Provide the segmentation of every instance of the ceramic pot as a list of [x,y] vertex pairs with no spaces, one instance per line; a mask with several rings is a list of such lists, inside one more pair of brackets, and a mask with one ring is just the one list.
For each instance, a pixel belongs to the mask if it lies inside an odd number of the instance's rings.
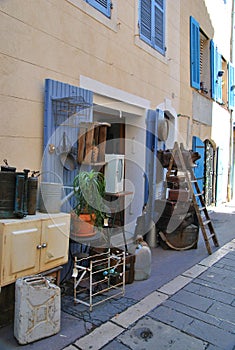
[[74,237],[90,237],[95,235],[96,233],[94,225],[95,219],[95,214],[89,215],[91,214],[80,214],[78,217],[73,211],[71,214],[71,235]]

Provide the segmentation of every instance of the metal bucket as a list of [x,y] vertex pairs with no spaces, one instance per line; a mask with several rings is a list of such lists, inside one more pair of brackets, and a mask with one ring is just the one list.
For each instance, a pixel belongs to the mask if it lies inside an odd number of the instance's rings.
[[45,213],[59,213],[61,209],[61,205],[62,187],[63,187],[62,183],[45,182],[41,182],[40,186],[39,197],[39,211]]

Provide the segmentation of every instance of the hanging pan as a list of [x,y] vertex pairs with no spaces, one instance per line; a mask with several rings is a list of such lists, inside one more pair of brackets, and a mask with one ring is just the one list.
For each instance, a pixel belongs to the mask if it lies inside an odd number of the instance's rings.
[[71,143],[67,135],[66,136],[66,132],[64,132],[63,135],[61,142],[57,149],[57,152],[59,156],[61,163],[65,169],[69,171],[73,171],[77,166],[75,155],[73,152],[73,147],[72,149]]

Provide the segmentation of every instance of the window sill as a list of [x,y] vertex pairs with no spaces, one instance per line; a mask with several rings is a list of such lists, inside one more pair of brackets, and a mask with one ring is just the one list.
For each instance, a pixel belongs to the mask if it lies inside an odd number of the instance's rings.
[[226,104],[222,104],[214,100],[209,96],[201,91],[202,90],[193,89],[194,91],[198,93],[198,94],[211,101],[211,102],[215,102],[216,103],[226,110],[229,110]]
[[168,60],[166,56],[164,56],[161,54],[156,50],[142,40],[140,38],[138,33],[136,36],[135,34],[135,45],[142,49],[155,58],[161,61],[162,63],[167,64],[168,62]]
[[107,17],[89,4],[87,3],[83,0],[65,0],[69,3],[96,20],[101,23],[105,26],[112,30],[116,32],[118,31],[117,16],[117,0],[113,0],[113,8],[111,11],[111,18]]

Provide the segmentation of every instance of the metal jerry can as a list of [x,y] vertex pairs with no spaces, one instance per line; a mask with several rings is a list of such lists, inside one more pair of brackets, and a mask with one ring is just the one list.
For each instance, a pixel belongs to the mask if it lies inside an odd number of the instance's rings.
[[60,311],[61,307],[60,288],[42,276],[27,276],[29,277],[20,278],[16,281],[15,290],[15,304],[14,327],[14,335],[20,344],[26,344],[49,336],[58,333],[60,329]]

